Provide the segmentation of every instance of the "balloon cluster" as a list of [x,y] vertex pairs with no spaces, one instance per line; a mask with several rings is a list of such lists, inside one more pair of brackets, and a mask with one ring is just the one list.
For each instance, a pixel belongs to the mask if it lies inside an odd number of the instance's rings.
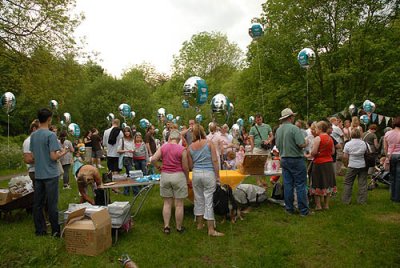
[[16,107],[16,99],[14,94],[10,92],[7,92],[3,94],[0,100],[0,104],[2,109],[8,114],[10,114]]
[[298,57],[297,58],[299,63],[302,68],[308,69],[312,67],[315,63],[316,59],[316,55],[314,51],[312,49],[308,48],[304,48],[298,53]]
[[189,108],[189,106],[202,105],[207,102],[208,98],[208,85],[207,85],[205,80],[197,76],[193,76],[186,80],[184,84],[183,89],[184,101],[182,101],[182,106],[185,108]]

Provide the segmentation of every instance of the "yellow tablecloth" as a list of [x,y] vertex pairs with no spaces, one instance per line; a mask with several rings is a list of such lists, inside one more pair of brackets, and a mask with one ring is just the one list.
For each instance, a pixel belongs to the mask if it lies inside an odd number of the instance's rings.
[[[220,170],[220,178],[221,184],[226,184],[230,185],[232,189],[235,189],[244,179],[247,175],[245,175],[241,173],[237,170]],[[194,200],[193,190],[189,188],[188,199],[192,201]],[[192,180],[192,172],[190,172],[189,175],[190,180]]]

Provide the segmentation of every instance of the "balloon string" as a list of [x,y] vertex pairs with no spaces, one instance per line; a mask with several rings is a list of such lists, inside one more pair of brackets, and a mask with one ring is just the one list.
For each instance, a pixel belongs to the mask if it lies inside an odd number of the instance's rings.
[[306,70],[306,89],[307,105],[307,123],[309,120],[309,89],[308,74],[308,67]]
[[[9,120],[9,116],[10,118],[9,114],[7,114],[8,124],[7,123],[8,128],[8,132],[6,133],[8,133],[7,137],[8,149],[9,155],[10,153],[10,148],[9,137],[10,133]],[[9,169],[11,166],[11,161],[9,157]]]
[[258,63],[259,71],[259,82],[261,91],[262,101],[262,105],[263,115],[265,115],[264,104],[264,98],[263,93],[262,80],[261,65],[259,53],[259,48],[258,43],[256,40],[257,54]]

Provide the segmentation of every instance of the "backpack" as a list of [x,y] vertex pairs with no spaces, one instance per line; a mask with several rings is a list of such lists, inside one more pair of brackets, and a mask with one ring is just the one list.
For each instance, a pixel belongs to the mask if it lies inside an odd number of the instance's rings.
[[273,188],[272,193],[272,194],[271,198],[277,200],[284,200],[284,192],[283,185],[281,183],[277,182],[277,184],[276,182]]
[[234,199],[240,204],[246,205],[250,205],[250,203],[252,203],[259,204],[267,199],[267,194],[265,189],[259,186],[258,186],[251,184],[239,184],[233,192]]
[[215,191],[213,195],[213,199],[214,213],[218,215],[227,216],[229,217],[231,208],[232,209],[237,209],[237,204],[234,198],[233,199],[232,189],[229,185],[225,184],[226,185],[217,185]]

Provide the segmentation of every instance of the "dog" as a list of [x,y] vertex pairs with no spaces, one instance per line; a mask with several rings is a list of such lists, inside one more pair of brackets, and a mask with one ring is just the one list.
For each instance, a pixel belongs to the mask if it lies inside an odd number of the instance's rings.
[[242,214],[235,199],[234,200],[232,189],[229,185],[225,184],[226,185],[217,185],[216,192],[215,190],[213,198],[214,206],[214,213],[223,217],[221,223],[224,223],[229,218],[232,223],[236,223],[238,218],[243,220]]

